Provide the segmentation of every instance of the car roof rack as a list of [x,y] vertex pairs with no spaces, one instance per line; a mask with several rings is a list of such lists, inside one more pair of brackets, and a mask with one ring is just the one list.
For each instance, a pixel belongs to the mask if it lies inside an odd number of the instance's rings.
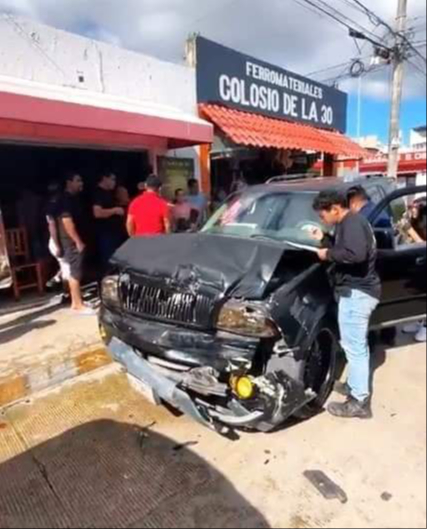
[[266,183],[269,184],[273,184],[287,182],[292,182],[311,179],[316,178],[320,178],[322,177],[314,173],[304,173],[306,174],[285,175],[273,177],[269,179]]

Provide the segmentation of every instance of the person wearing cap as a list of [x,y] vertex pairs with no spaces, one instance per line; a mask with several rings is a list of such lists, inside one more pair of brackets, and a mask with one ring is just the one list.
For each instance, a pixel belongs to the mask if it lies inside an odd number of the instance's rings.
[[161,196],[162,181],[157,175],[152,175],[147,179],[146,190],[143,195],[137,197],[130,205],[127,221],[127,230],[130,237],[153,236],[165,235],[171,233],[170,209],[168,203]]

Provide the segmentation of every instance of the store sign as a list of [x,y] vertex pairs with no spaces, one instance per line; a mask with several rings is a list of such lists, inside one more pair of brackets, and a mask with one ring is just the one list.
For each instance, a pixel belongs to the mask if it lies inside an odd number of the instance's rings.
[[321,84],[298,75],[234,51],[199,36],[197,40],[197,87],[199,103],[223,104],[229,107],[287,120],[303,123],[322,128],[334,129],[345,133],[347,126],[347,109],[348,95],[338,90]]
[[[399,156],[399,162],[427,162],[427,151],[412,151],[414,152],[400,153]],[[382,153],[374,157],[366,159],[363,163],[367,165],[376,165],[382,163],[388,163],[388,155],[383,153]]]
[[157,163],[158,167],[158,173],[164,183],[163,193],[168,199],[173,200],[176,190],[181,188],[186,191],[188,187],[188,180],[195,178],[195,161],[191,158],[176,158],[160,156]]

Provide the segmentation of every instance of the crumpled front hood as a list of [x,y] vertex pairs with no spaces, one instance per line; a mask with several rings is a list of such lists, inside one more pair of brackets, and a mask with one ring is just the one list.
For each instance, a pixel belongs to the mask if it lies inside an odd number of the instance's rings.
[[197,291],[209,291],[218,295],[257,300],[262,299],[285,250],[280,245],[266,241],[244,239],[206,234],[180,234],[176,235],[147,238],[135,238],[128,241],[113,257],[112,263],[122,269],[136,272],[154,279],[163,279],[169,286]]

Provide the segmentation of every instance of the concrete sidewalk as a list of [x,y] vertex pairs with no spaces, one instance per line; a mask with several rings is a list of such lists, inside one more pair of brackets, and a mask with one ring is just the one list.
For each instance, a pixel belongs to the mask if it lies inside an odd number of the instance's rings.
[[75,315],[68,309],[61,306],[52,296],[41,299],[37,298],[25,303],[7,305],[0,309],[0,407],[4,407],[44,389],[53,387],[65,381],[111,363],[100,341],[96,317],[80,317]]
[[[324,414],[302,423],[290,424],[271,435],[242,433],[239,441],[233,442],[205,429],[187,417],[172,415],[167,408],[152,406],[128,384],[126,376],[114,365],[63,385],[58,390],[43,392],[29,402],[8,408],[0,417],[0,527],[57,527],[106,528],[201,527],[344,528],[426,528],[426,353],[424,344],[388,350],[380,349],[375,375],[374,416],[373,421],[343,421]],[[349,501],[344,504],[336,499],[328,500],[305,479],[305,471],[322,471],[345,492]]]

